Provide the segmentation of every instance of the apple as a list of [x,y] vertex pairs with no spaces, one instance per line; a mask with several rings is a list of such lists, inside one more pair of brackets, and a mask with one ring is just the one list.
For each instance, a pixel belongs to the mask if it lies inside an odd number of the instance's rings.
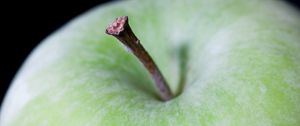
[[[295,126],[300,124],[300,12],[283,1],[236,1],[232,0],[222,1],[200,0],[178,1],[171,0],[149,1],[119,1],[97,7],[78,17],[43,41],[28,58],[15,78],[6,96],[1,108],[0,126],[32,126],[36,125],[63,126],[74,126],[91,125],[114,126],[118,125],[135,126],[147,125],[152,126],[184,126],[207,126]],[[134,55],[114,38],[104,33],[107,25],[117,17],[128,14],[130,27],[153,59],[168,83],[169,88],[175,96],[171,100],[161,101],[159,93],[151,76]]]

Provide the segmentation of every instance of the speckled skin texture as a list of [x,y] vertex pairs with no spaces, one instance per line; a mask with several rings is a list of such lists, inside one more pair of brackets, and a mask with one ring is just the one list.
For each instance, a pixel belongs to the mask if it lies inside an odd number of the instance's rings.
[[[1,126],[98,126],[118,126],[122,125],[131,126],[221,126],[296,126],[300,124],[300,14],[290,6],[280,1],[204,0],[185,1],[177,0],[155,1],[127,1],[111,3],[95,8],[72,21],[43,41],[32,53],[16,76],[2,105],[0,121]],[[128,15],[130,19],[130,25],[144,46],[160,68],[174,93],[178,92],[180,75],[186,76],[186,80],[183,93],[171,101],[163,102],[158,100],[156,90],[150,76],[134,56],[112,37],[105,34],[105,27],[117,17],[123,15]],[[183,58],[186,63],[186,74],[180,74],[180,64]],[[186,47],[186,56],[179,55],[180,47]]]

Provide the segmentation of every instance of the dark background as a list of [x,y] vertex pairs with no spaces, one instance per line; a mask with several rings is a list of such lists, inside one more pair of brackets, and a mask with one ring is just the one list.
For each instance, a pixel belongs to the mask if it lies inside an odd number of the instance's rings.
[[[0,68],[0,104],[1,104],[8,87],[17,71],[25,59],[27,57],[34,47],[46,37],[53,32],[75,17],[91,8],[104,3],[108,2],[108,0],[80,0],[66,1],[44,0],[36,1],[28,0],[10,1],[10,3],[1,3],[1,31]],[[300,8],[300,2],[296,0],[287,0],[292,4],[298,8]]]
[[62,0],[36,0],[38,1],[30,0],[19,0],[17,1],[13,0],[5,3],[0,2],[1,14],[0,16],[1,24],[0,30],[1,28],[0,57],[0,90],[0,107],[3,100],[3,98],[14,76],[26,58],[35,47],[46,37],[75,17],[98,5],[109,2],[106,0],[68,0],[70,1]]

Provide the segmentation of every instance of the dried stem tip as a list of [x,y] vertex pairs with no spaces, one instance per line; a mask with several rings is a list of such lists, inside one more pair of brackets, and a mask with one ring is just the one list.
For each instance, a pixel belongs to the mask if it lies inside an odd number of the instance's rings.
[[119,17],[107,27],[106,32],[106,33],[115,37],[131,50],[132,52],[146,68],[152,76],[152,77],[156,84],[156,86],[159,90],[160,95],[162,100],[166,101],[171,99],[173,96],[169,87],[165,79],[155,63],[154,62],[150,56],[141,44],[139,40],[132,31],[128,23],[128,17],[126,16],[121,16],[123,17]]
[[107,27],[106,32],[107,34],[114,35],[119,35],[122,30],[123,32],[124,28],[124,24],[125,26],[128,22],[128,17],[126,16],[121,16],[123,17],[118,17],[114,22]]

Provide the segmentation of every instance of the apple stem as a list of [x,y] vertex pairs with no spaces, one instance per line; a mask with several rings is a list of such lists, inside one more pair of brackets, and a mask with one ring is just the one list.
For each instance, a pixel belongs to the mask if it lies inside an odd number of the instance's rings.
[[139,40],[132,31],[128,23],[128,16],[123,16],[119,17],[107,27],[106,32],[106,33],[115,37],[128,48],[132,51],[132,52],[146,68],[151,75],[156,84],[156,86],[159,90],[159,93],[162,100],[165,101],[172,99],[174,97],[165,79],[155,63],[151,57],[144,48],[141,44]]

